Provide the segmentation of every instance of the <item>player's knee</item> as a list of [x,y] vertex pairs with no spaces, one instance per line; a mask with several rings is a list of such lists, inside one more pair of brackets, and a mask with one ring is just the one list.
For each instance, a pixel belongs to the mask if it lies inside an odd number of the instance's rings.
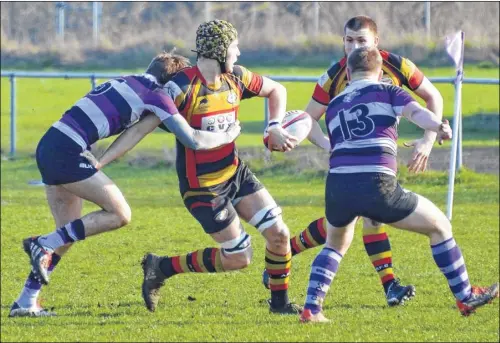
[[238,269],[243,269],[249,266],[252,260],[253,252],[253,251],[252,247],[249,247],[244,253],[240,254],[240,256],[238,260]]
[[437,231],[443,235],[450,235],[452,232],[452,227],[451,223],[447,218],[443,216],[443,218],[439,218],[441,219],[435,221],[435,227],[436,231]]
[[245,268],[249,266],[251,262],[253,254],[253,248],[249,248],[245,251],[240,253],[228,255],[225,255],[225,260],[223,264],[226,271],[233,270],[240,270]]
[[242,269],[247,267],[251,262],[253,254],[253,250],[251,246],[251,237],[241,227],[241,232],[240,236],[234,239],[225,242],[221,244],[222,251],[224,255],[225,259],[227,259],[229,263],[225,267],[226,270],[231,269]]
[[269,228],[266,236],[269,243],[276,249],[280,250],[285,248],[289,244],[290,236],[289,230],[285,223],[280,219],[276,224]]
[[223,262],[224,270],[228,271],[231,270],[240,270],[245,268],[249,266],[251,262],[253,254],[253,250],[250,246],[246,250],[238,253],[228,254],[224,253],[224,257]]
[[250,219],[249,224],[255,227],[261,234],[265,231],[271,228],[277,227],[284,225],[281,218],[282,210],[277,204],[273,202],[273,203],[265,207],[260,210]]
[[127,225],[131,222],[132,216],[132,214],[130,206],[126,203],[124,203],[116,213],[117,217],[118,216],[120,227],[123,226]]
[[379,229],[381,226],[382,228],[383,223],[379,222],[376,221],[369,218],[363,218],[363,228],[364,230],[368,230]]

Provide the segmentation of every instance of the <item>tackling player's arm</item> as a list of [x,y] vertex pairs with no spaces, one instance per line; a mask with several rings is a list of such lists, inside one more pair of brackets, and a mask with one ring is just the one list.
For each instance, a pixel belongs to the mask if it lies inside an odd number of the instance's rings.
[[174,134],[181,144],[190,149],[195,150],[207,150],[219,147],[230,143],[234,141],[240,133],[241,129],[238,121],[228,127],[225,132],[215,132],[198,130],[191,127],[184,117],[180,114],[169,92],[162,89],[152,94],[147,103],[146,108],[155,114],[169,131]]
[[230,125],[225,132],[213,132],[193,129],[181,115],[173,115],[162,122],[171,131],[183,145],[188,148],[194,150],[207,150],[216,148],[233,142],[238,136],[240,134],[241,128],[238,121]]
[[87,150],[80,154],[85,157],[93,164],[96,169],[100,169],[111,162],[120,157],[137,145],[140,140],[149,133],[153,131],[161,122],[159,118],[152,113],[151,113],[144,116],[143,118],[120,134],[112,143],[98,160]]
[[98,170],[123,155],[137,145],[147,134],[151,132],[162,123],[172,132],[183,145],[194,150],[206,150],[215,148],[230,143],[236,139],[240,132],[241,128],[238,121],[228,127],[227,132],[213,132],[197,130],[192,128],[181,115],[176,114],[169,116],[162,122],[159,117],[153,114],[148,114],[135,124],[130,127],[121,134],[108,148],[101,157],[99,161],[88,151],[82,153]]

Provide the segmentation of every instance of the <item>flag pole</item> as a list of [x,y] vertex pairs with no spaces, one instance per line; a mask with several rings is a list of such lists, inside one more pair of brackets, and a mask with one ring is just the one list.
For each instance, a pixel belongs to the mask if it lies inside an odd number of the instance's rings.
[[461,140],[460,133],[461,100],[462,91],[463,71],[464,38],[464,32],[460,31],[460,45],[459,49],[453,49],[452,45],[458,37],[458,35],[454,37],[453,41],[447,46],[447,50],[450,55],[454,59],[457,72],[455,82],[455,94],[454,109],[453,126],[452,130],[453,134],[449,168],[448,198],[447,201],[447,217],[451,222],[452,216],[454,190],[454,184],[456,171],[457,153],[459,140]]

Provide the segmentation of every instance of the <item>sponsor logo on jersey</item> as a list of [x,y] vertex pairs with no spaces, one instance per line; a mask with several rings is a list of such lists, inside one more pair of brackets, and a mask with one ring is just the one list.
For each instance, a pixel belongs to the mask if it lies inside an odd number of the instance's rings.
[[226,131],[229,125],[233,124],[235,121],[235,111],[232,112],[203,117],[201,121],[201,129],[207,131],[212,131],[217,132]]
[[393,85],[394,84],[392,78],[391,78],[388,76],[383,76],[380,81],[381,83]]
[[227,102],[231,104],[234,104],[237,100],[237,94],[235,92],[231,90],[228,95],[227,98]]
[[199,104],[199,108],[200,110],[202,109],[206,109],[208,106],[208,100],[206,97],[202,99],[201,100]]
[[360,92],[356,91],[352,91],[354,92],[349,93],[343,98],[343,102],[351,102],[356,96],[360,95]]
[[88,169],[92,169],[93,167],[92,165],[85,163],[80,163],[79,166],[81,168]]

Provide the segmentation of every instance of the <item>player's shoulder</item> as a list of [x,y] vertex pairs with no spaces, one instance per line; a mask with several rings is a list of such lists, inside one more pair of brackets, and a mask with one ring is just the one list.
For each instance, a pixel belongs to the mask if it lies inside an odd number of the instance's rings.
[[190,84],[197,74],[197,67],[195,66],[190,66],[180,70],[171,77],[167,84],[170,83],[174,83],[180,87]]
[[251,73],[249,69],[241,65],[234,65],[233,68],[232,72],[229,74],[239,79],[243,79],[244,77],[250,73]]
[[386,50],[379,50],[381,56],[383,60],[384,64],[389,64],[397,68],[397,69],[401,69],[402,64],[405,58],[404,57]]
[[406,96],[410,96],[410,95],[406,90],[401,87],[396,86],[392,84],[382,83],[380,83],[380,84],[382,88],[386,93],[390,94],[391,98],[395,97]]
[[344,57],[342,59],[333,62],[324,73],[320,76],[318,80],[318,84],[322,87],[325,87],[325,85],[330,85],[334,84],[337,79],[342,75],[342,71],[345,70],[346,66],[347,59],[348,58]]
[[161,88],[161,86],[153,75],[147,73],[144,73],[140,74],[134,74],[121,77],[114,79],[115,80],[119,82],[125,81],[126,82],[131,81],[140,83],[141,85],[147,89],[152,91],[158,88]]
[[334,61],[329,67],[326,71],[325,73],[330,79],[334,79],[335,77],[339,75],[340,72],[346,68],[347,61],[347,57],[345,56],[338,61]]
[[197,71],[196,66],[191,66],[182,69],[172,76],[168,82],[167,82],[163,88],[164,92],[166,92],[172,99],[176,99],[180,95],[186,93],[189,87],[198,75]]
[[415,64],[407,57],[402,56],[385,50],[379,50],[381,55],[383,59],[384,64],[389,64],[397,68],[398,70],[405,71],[407,70],[412,71],[416,68]]

